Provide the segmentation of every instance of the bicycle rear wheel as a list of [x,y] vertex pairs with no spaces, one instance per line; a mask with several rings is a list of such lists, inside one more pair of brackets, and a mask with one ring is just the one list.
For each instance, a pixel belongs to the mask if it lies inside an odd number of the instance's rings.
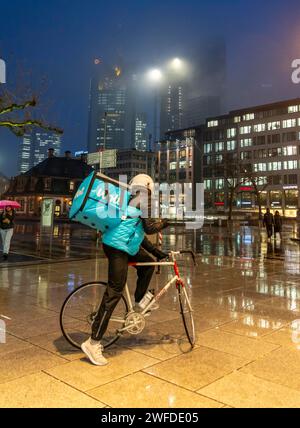
[[[65,301],[62,307],[60,315],[60,324],[62,333],[68,342],[73,346],[79,349],[81,348],[81,344],[91,336],[91,330],[93,321],[98,311],[107,287],[106,282],[93,282],[84,284],[72,292]],[[118,330],[125,326],[125,318],[128,311],[128,305],[123,295],[113,313],[106,332],[102,340],[102,343],[105,349],[110,346],[118,340],[120,336]]]
[[179,297],[180,311],[182,318],[185,332],[188,340],[192,348],[194,347],[196,340],[195,328],[193,316],[193,312],[190,301],[188,297],[187,291],[184,285],[180,284],[179,284],[177,288]]

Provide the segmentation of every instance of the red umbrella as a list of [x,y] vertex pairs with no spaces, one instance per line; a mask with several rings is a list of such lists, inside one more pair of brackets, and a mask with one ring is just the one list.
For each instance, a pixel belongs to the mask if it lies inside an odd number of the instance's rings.
[[7,200],[4,200],[0,201],[0,208],[4,208],[8,206],[12,207],[13,208],[21,208],[21,206],[18,202],[14,201]]

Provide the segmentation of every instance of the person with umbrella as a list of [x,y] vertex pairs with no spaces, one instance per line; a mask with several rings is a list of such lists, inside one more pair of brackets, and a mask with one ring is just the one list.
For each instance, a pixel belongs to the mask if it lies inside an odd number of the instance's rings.
[[8,258],[10,247],[11,240],[13,235],[14,225],[14,220],[15,214],[13,208],[14,207],[16,208],[20,205],[12,201],[0,201],[0,208],[4,208],[0,216],[0,233],[2,241],[3,251],[3,259],[5,262]]

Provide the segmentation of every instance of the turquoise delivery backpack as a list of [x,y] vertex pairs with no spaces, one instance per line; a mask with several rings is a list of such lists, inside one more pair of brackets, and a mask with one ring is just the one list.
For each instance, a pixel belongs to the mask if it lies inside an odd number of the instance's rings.
[[[102,232],[115,228],[128,216],[128,204],[131,197],[128,185],[121,183],[110,178],[101,173],[93,172],[81,184],[73,200],[72,206],[69,214],[69,218],[74,221],[81,223]],[[135,210],[135,217],[139,216],[139,211]]]
[[141,218],[142,212],[136,207],[129,205],[132,196],[127,185],[114,180],[100,173],[92,172],[83,182],[80,186],[73,200],[73,203],[69,215],[70,219],[88,226],[102,232],[102,243],[127,253],[133,256],[137,254],[144,237],[144,231]]

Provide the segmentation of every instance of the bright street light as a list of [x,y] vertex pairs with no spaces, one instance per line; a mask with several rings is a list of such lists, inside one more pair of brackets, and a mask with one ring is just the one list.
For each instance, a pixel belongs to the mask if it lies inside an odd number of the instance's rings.
[[172,69],[173,67],[176,70],[182,69],[181,68],[183,64],[182,60],[178,58],[174,58],[171,62]]
[[148,79],[151,81],[156,83],[157,82],[161,81],[163,76],[162,72],[158,69],[153,69],[148,72]]

